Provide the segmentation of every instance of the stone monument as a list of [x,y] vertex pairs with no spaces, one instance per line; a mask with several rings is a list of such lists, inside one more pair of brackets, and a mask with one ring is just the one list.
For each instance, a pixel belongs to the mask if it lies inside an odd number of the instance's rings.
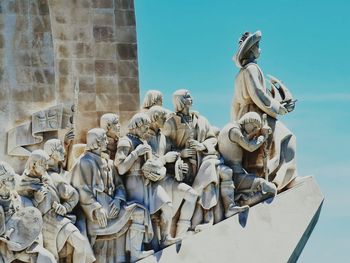
[[246,262],[296,262],[316,223],[322,207],[323,197],[313,177],[301,177],[297,176],[295,135],[277,119],[278,115],[286,114],[294,110],[296,101],[283,82],[274,77],[269,77],[270,86],[266,86],[264,74],[257,62],[260,55],[259,45],[263,33],[243,33],[234,60],[240,70],[236,78],[232,111],[232,121],[221,130],[213,127],[205,117],[191,108],[193,100],[189,90],[182,89],[173,92],[174,110],[162,108],[163,96],[161,91],[151,90],[147,92],[141,109],[139,94],[135,13],[134,0],[2,0],[0,4],[0,123],[0,263],[56,263],[82,262],[87,263],[156,262],[224,262],[241,261],[243,257]]

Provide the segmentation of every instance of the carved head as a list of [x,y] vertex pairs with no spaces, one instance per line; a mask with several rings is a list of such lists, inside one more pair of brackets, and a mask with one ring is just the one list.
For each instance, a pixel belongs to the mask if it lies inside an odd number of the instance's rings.
[[147,111],[147,115],[148,115],[150,119],[152,124],[156,124],[159,128],[162,128],[163,127],[166,120],[167,116],[170,112],[160,106],[153,106]]
[[238,122],[241,126],[246,134],[250,137],[252,137],[256,135],[260,130],[262,125],[261,118],[259,114],[255,112],[248,112],[241,117]]
[[47,165],[49,158],[48,154],[45,151],[41,150],[34,150],[30,155],[25,166],[25,173],[34,177],[41,177],[46,173],[47,169]]
[[163,102],[163,96],[161,92],[157,90],[148,90],[146,94],[145,95],[143,103],[143,109],[148,109],[155,105],[162,106]]
[[58,139],[51,139],[47,141],[46,141],[44,145],[44,150],[52,160],[59,162],[63,162],[65,159],[65,154],[66,154],[62,141]]
[[151,124],[151,120],[150,119],[146,113],[138,113],[133,116],[128,125],[129,132],[136,135],[141,138],[143,138],[143,139],[147,137],[150,124]]
[[100,128],[95,128],[90,130],[89,130],[87,134],[87,140],[86,149],[90,151],[95,150],[99,150],[103,152],[107,150],[107,146],[108,142],[106,133],[104,129]]
[[15,173],[13,169],[8,163],[1,161],[0,162],[0,190],[1,188],[5,188],[9,191],[13,191],[15,187]]
[[105,130],[107,135],[115,139],[120,137],[120,130],[119,117],[117,114],[109,113],[105,113],[100,119],[100,128],[104,129]]
[[260,56],[260,52],[259,43],[262,36],[262,35],[261,31],[258,31],[254,33],[246,32],[244,33],[239,40],[239,45],[238,50],[234,57],[234,60],[237,66],[240,67],[244,66],[244,61],[251,61],[256,59]]
[[189,91],[185,89],[181,89],[176,91],[175,91],[173,95],[173,103],[175,110],[175,112],[180,112],[186,107],[190,108],[192,106],[193,102],[192,96],[191,95]]

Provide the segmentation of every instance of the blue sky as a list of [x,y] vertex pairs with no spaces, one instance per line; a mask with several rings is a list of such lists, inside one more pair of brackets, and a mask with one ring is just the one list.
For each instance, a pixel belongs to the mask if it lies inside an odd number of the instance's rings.
[[243,32],[261,30],[263,35],[261,43],[262,54],[259,63],[264,73],[273,75],[283,80],[298,101],[295,111],[280,119],[297,135],[298,145],[297,157],[300,176],[314,174],[326,198],[319,222],[301,256],[299,262],[349,262],[348,251],[350,247],[350,197],[349,190],[350,182],[350,66],[348,65],[350,56],[350,2],[337,0],[329,1],[283,1],[185,0],[136,0],[136,9],[141,97],[149,89],[158,89],[163,92],[165,99],[165,106],[172,109],[171,95],[176,89],[185,88],[190,90],[194,98],[194,108],[209,119],[212,125],[221,127],[229,120],[234,78],[238,71],[231,59],[237,48],[238,39]]

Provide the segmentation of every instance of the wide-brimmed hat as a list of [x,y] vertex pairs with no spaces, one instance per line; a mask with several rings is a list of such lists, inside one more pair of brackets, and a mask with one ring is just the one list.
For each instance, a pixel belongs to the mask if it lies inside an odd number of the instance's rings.
[[239,43],[239,47],[237,52],[234,56],[233,59],[235,63],[238,67],[242,67],[242,59],[245,53],[255,44],[261,40],[262,35],[261,31],[256,31],[255,33],[245,32],[240,39]]

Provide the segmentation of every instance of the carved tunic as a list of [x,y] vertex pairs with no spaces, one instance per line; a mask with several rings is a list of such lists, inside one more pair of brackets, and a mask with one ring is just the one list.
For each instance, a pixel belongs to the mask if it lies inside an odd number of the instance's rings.
[[256,112],[260,114],[265,113],[271,117],[276,118],[278,114],[280,106],[280,103],[272,97],[266,87],[265,83],[265,79],[263,74],[259,66],[255,63],[249,63],[241,69],[236,78],[235,85],[235,89],[233,103],[232,114],[233,120],[237,120],[242,117],[246,113],[252,111]]
[[[179,151],[185,148],[189,139],[194,139],[202,143],[207,148],[203,152],[197,153],[196,157],[192,158],[184,158],[184,161],[189,164],[190,169],[187,177],[184,182],[192,186],[192,188],[200,195],[199,203],[204,209],[209,209],[215,206],[218,200],[218,188],[219,180],[216,167],[220,162],[218,159],[218,155],[216,150],[217,140],[207,119],[195,112],[191,112],[192,124],[186,123],[180,114],[172,114],[167,120],[162,131],[171,141],[175,148],[179,150]],[[210,184],[214,184],[216,189],[214,192],[205,190]]]
[[124,175],[124,178],[127,196],[127,200],[146,206],[149,210],[150,214],[153,214],[160,210],[163,205],[172,202],[162,187],[153,187],[143,175],[141,170],[142,166],[145,162],[145,156],[139,157],[134,151],[138,145],[143,144],[141,140],[135,136],[129,134],[119,140],[115,162],[115,164],[119,172]]
[[[188,185],[184,183],[179,182],[174,179],[174,174],[172,174],[173,170],[173,164],[166,165],[167,173],[165,177],[161,180],[156,182],[151,183],[156,186],[159,185],[164,188],[169,197],[172,202],[173,212],[173,216],[176,213],[181,204],[181,203],[185,196],[186,192],[190,191],[192,188]],[[149,138],[148,142],[152,149],[153,154],[158,158],[164,156],[167,152],[171,151],[172,146],[170,140],[163,135],[159,129],[158,132]]]

